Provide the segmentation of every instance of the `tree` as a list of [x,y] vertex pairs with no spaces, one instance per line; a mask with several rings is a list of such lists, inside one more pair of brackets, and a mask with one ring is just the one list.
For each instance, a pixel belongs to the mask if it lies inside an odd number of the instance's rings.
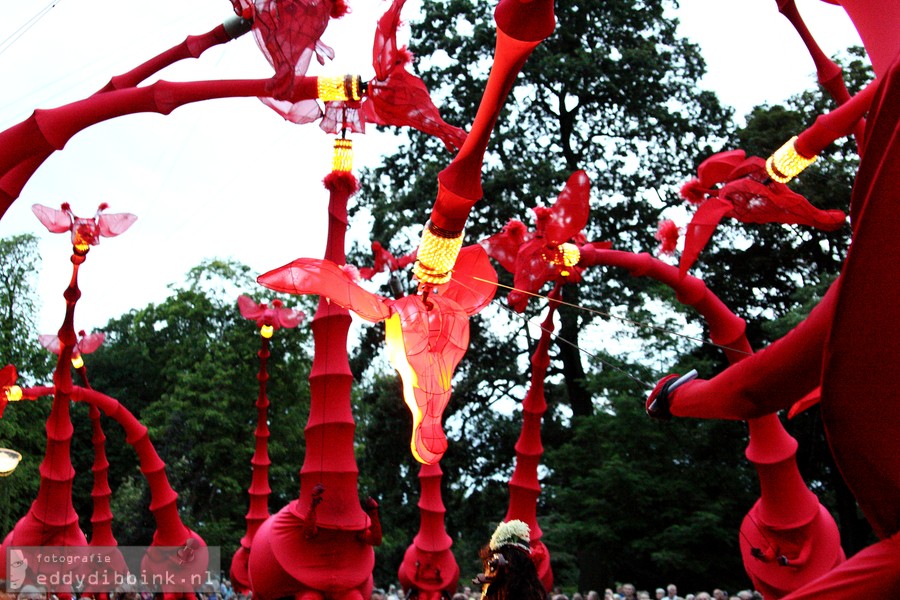
[[[530,207],[552,204],[572,170],[585,169],[592,180],[594,209],[586,234],[589,240],[612,240],[619,250],[649,250],[657,244],[653,239],[663,198],[671,196],[697,155],[711,152],[711,146],[728,134],[729,115],[713,94],[696,89],[705,67],[697,47],[676,35],[677,23],[664,14],[673,4],[665,0],[591,2],[557,6],[557,29],[528,59],[490,140],[483,173],[484,200],[476,205],[467,225],[466,244],[496,232],[512,217],[528,221]],[[506,511],[506,483],[519,422],[516,413],[499,415],[493,407],[521,401],[532,341],[528,341],[526,320],[541,308],[535,300],[525,317],[507,312],[500,305],[472,321],[470,350],[455,376],[453,400],[445,413],[452,445],[443,462],[450,533],[463,571]],[[484,0],[426,0],[421,20],[413,24],[411,46],[418,57],[416,66],[448,122],[463,126],[474,118],[487,76],[495,38],[492,13],[495,3]],[[381,166],[363,173],[354,211],[372,214],[372,237],[399,254],[411,251],[436,191],[437,174],[451,159],[438,143],[412,131],[399,151],[384,158]],[[575,310],[580,305],[609,312],[614,306],[637,310],[655,295],[651,285],[618,272],[588,273],[585,284],[568,287],[564,300],[572,306],[562,307],[558,348],[550,372],[557,394],[546,416],[548,435],[555,444],[569,437],[569,416],[590,416],[604,402],[590,390],[578,344],[597,313]],[[353,361],[357,373],[370,364],[379,343],[374,331],[366,333]],[[367,465],[395,464],[389,460],[373,460]],[[647,309],[644,314],[654,320],[660,311]],[[357,251],[352,258],[364,263],[364,253]],[[511,278],[502,273],[502,283],[511,284]]]
[[21,234],[0,240],[0,355],[5,364],[15,364],[22,381],[27,383],[45,378],[52,369],[52,357],[37,343],[37,313],[39,302],[35,295],[35,281],[41,262],[38,252],[38,238],[31,234]]

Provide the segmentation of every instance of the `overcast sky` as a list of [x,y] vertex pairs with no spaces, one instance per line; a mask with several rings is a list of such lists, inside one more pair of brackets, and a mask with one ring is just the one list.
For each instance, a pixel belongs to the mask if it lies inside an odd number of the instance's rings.
[[[154,114],[130,115],[83,130],[44,164],[0,222],[0,238],[29,231],[39,236],[43,266],[37,290],[42,302],[39,333],[55,333],[65,315],[62,293],[69,279],[71,245],[67,235],[49,234],[31,213],[35,202],[54,207],[68,201],[77,215],[91,216],[101,201],[110,204],[109,212],[132,212],[139,217],[133,228],[118,238],[106,238],[91,251],[79,277],[83,294],[76,316],[76,328],[92,330],[128,310],[165,299],[169,284],[180,282],[185,272],[208,257],[235,258],[260,273],[302,256],[320,257],[323,253],[327,195],[320,182],[330,168],[331,139],[314,124],[299,126],[286,122],[256,99],[214,100],[178,108],[169,116]],[[144,0],[25,0],[5,6],[0,28],[0,131],[22,121],[36,108],[49,108],[81,99],[104,85],[112,76],[128,70],[189,35],[207,32],[233,13],[229,0],[192,0],[175,4]],[[809,87],[815,79],[813,63],[787,20],[777,13],[775,0],[681,0],[682,34],[701,45],[710,71],[701,83],[742,115],[757,104],[778,102]],[[389,3],[379,0],[351,0],[352,14],[331,24],[322,40],[336,48],[336,59],[324,69],[329,73],[354,72],[371,79],[371,41],[375,22]],[[250,34],[162,72],[165,80],[188,80],[268,77],[272,72]],[[828,55],[860,41],[841,8],[815,0],[796,0],[808,24]],[[377,164],[379,155],[396,147],[390,135],[371,130],[364,136],[354,136],[357,166]],[[15,40],[17,30],[54,3],[41,19]],[[351,237],[366,238],[364,223],[351,229]],[[423,223],[431,206],[431,198],[422,207]],[[415,15],[415,6],[410,3],[403,15]]]

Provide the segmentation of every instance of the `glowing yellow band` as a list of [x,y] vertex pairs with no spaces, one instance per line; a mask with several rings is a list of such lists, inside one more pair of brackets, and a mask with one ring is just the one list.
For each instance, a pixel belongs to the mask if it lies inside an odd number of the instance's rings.
[[263,325],[260,329],[260,334],[262,338],[270,339],[273,335],[274,331],[274,327],[271,325]]
[[72,366],[76,369],[81,369],[84,365],[83,357],[79,354],[73,354],[71,360]]
[[353,160],[352,140],[343,138],[337,138],[334,143],[333,162],[332,171],[343,172],[351,172]]
[[803,156],[798,153],[794,146],[795,141],[799,138],[794,136],[766,160],[766,170],[771,179],[780,183],[786,183],[795,177],[816,160],[816,156],[809,158]]
[[8,401],[13,402],[20,401],[23,397],[23,393],[21,387],[17,385],[13,385],[6,389],[6,396]]
[[455,232],[455,237],[447,237],[437,234],[434,227],[429,222],[424,231],[417,254],[417,260],[414,266],[414,276],[422,283],[440,285],[449,282],[451,275],[451,271],[454,266],[463,242],[463,232]]
[[324,101],[358,101],[361,99],[360,88],[360,80],[359,76],[349,75],[337,76],[325,77],[321,76],[317,78],[317,88],[318,98]]
[[578,264],[580,257],[580,251],[576,245],[569,243],[564,243],[559,246],[559,249],[563,256],[563,264],[567,267],[572,267]]

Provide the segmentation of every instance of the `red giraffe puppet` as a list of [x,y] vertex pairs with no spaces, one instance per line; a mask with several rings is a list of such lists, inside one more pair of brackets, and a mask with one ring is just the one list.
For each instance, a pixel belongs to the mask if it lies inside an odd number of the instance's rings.
[[771,159],[777,175],[796,171],[830,141],[848,133],[864,108],[868,108],[861,160],[852,195],[850,211],[853,239],[840,277],[803,323],[761,352],[733,366],[708,381],[693,380],[673,390],[671,377],[660,382],[648,401],[650,415],[670,413],[680,417],[719,418],[750,418],[788,407],[821,386],[821,412],[829,444],[842,475],[881,541],[852,557],[821,578],[785,597],[792,600],[811,598],[853,598],[900,589],[900,473],[894,424],[900,419],[900,403],[896,403],[892,373],[900,358],[900,319],[894,303],[882,301],[900,292],[900,275],[888,266],[900,258],[895,240],[900,202],[900,147],[897,140],[900,123],[900,4],[859,0],[843,0],[842,5],[859,32],[874,67],[877,79],[865,90],[816,122],[792,144]]
[[[381,544],[381,530],[377,504],[369,498],[364,512],[358,499],[358,472],[353,447],[355,424],[351,409],[352,376],[347,355],[347,337],[351,319],[346,309],[322,296],[312,323],[315,353],[310,378],[310,415],[305,429],[306,453],[300,473],[300,495],[259,527],[253,540],[248,564],[251,587],[255,597],[266,599],[291,595],[300,600],[321,600],[333,598],[343,600],[367,600],[373,587],[374,545]],[[335,169],[324,179],[330,194],[325,259],[344,264],[348,198],[359,189],[349,159],[336,147]]]
[[269,467],[271,463],[268,452],[268,440],[270,436],[268,425],[268,408],[270,404],[267,394],[267,383],[268,379],[267,362],[270,355],[269,347],[271,338],[278,329],[296,327],[306,318],[304,313],[283,306],[282,302],[276,299],[268,303],[258,304],[246,295],[238,297],[238,306],[242,317],[255,321],[260,333],[261,347],[257,354],[260,362],[258,374],[259,390],[255,405],[257,410],[257,422],[255,432],[255,447],[251,462],[251,483],[248,491],[249,499],[249,508],[245,518],[246,522],[246,531],[231,561],[230,578],[234,589],[242,594],[251,590],[248,569],[248,561],[253,539],[260,525],[270,516],[268,502],[271,490],[269,483]]
[[[126,440],[135,450],[139,459],[141,471],[148,483],[151,497],[150,509],[156,522],[156,529],[152,541],[141,562],[142,577],[149,582],[155,581],[167,597],[193,597],[193,582],[207,580],[208,556],[205,543],[200,536],[185,526],[179,516],[177,505],[177,493],[171,488],[166,474],[165,465],[156,452],[145,427],[119,401],[87,387],[71,386],[70,400],[85,402],[119,423],[126,434]],[[113,580],[116,573],[115,565],[104,563],[105,572],[99,571],[97,564],[90,564],[90,572],[97,576],[97,582],[87,587],[86,592],[106,592],[109,588],[107,581]],[[26,388],[21,391],[22,399],[34,400],[43,396],[53,395],[55,399],[58,394],[55,386]],[[163,576],[170,578],[168,583],[164,581]],[[154,575],[160,576],[154,581]]]

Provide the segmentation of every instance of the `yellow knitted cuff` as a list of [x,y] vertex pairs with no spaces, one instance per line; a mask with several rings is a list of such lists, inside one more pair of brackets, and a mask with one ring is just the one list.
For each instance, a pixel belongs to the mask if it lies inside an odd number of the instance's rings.
[[450,232],[442,230],[436,227],[429,221],[426,225],[417,254],[417,260],[414,266],[414,275],[420,282],[435,285],[440,285],[448,282],[451,277],[451,272],[463,243],[463,232]]
[[798,137],[794,136],[766,160],[766,170],[771,179],[780,183],[786,183],[795,177],[816,160],[816,156],[809,158],[800,155],[795,149],[794,144]]

